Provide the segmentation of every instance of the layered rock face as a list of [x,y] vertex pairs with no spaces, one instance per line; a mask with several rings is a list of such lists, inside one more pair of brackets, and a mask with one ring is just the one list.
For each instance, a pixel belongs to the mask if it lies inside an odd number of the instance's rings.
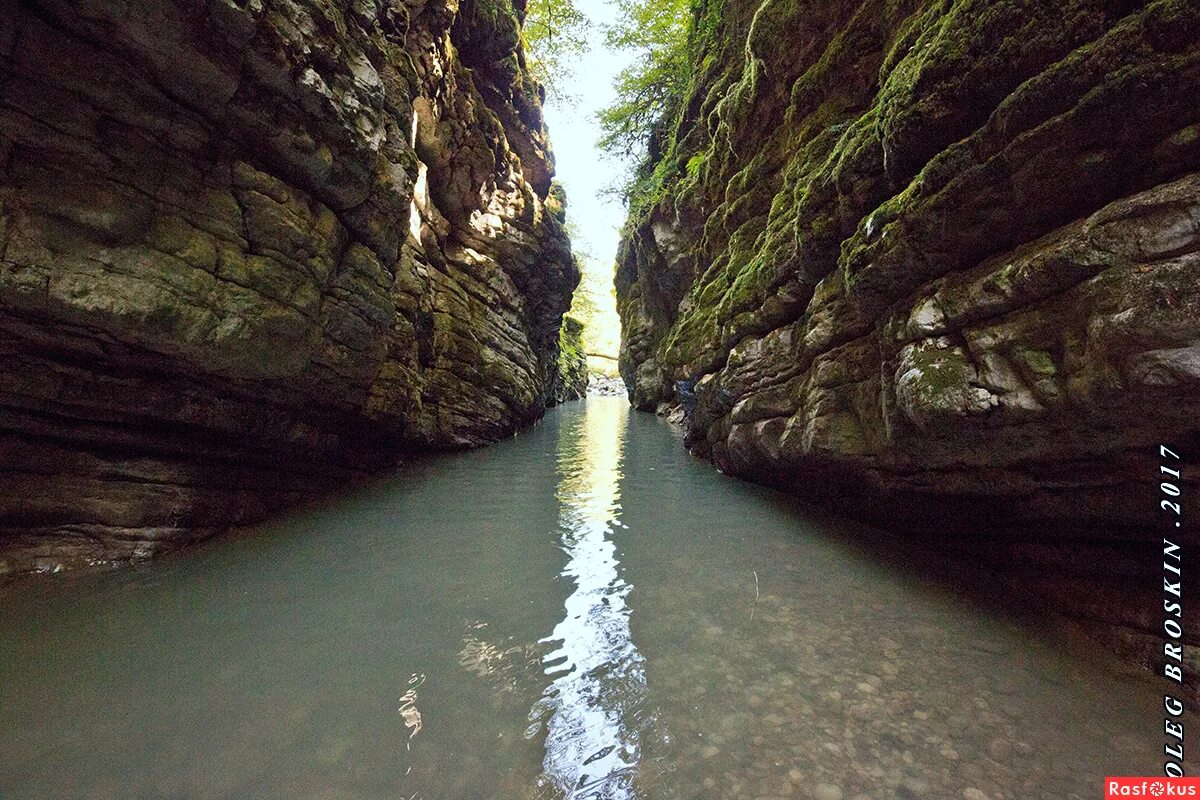
[[1174,517],[1160,507],[1160,462],[1160,442],[1183,454],[1185,520],[1195,505],[1200,429],[1200,6],[1189,0],[764,0],[710,0],[696,19],[697,77],[677,127],[659,136],[651,193],[634,212],[619,258],[617,286],[624,333],[622,372],[637,407],[668,410],[684,396],[693,403],[688,443],[726,471],[785,487],[809,498],[938,539],[996,567],[998,582],[1018,572],[1082,616],[1119,624],[1130,641],[1161,628],[1161,597],[1155,597],[1164,530],[1175,534]]
[[0,571],[57,568],[59,564],[137,555],[261,518],[273,510],[337,486],[410,450],[477,445],[509,434],[570,394],[558,374],[560,323],[577,280],[540,110],[540,89],[528,74],[519,42],[519,10],[504,0],[173,0],[1,1],[0,13],[0,345]]

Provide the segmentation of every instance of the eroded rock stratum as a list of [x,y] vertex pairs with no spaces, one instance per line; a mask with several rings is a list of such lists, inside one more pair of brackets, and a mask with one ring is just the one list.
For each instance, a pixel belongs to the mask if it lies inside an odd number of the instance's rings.
[[650,190],[633,212],[618,264],[618,296],[624,331],[622,372],[637,407],[666,410],[679,402],[677,381],[696,381],[689,445],[728,472],[785,487],[803,496],[936,538],[996,566],[998,582],[1018,571],[1061,599],[1073,615],[1115,622],[1131,640],[1161,629],[1161,597],[1154,595],[1168,518],[1160,508],[1159,442],[1184,454],[1185,497],[1195,498],[1200,417],[1200,6],[1191,0],[944,0],[708,0],[697,17],[695,79],[678,124],[657,136]]
[[558,371],[560,323],[578,276],[563,227],[563,198],[551,184],[553,166],[541,115],[540,89],[528,74],[519,42],[519,13],[505,0],[320,0],[157,0],[70,2],[0,0],[0,371],[0,572],[127,556],[190,541],[342,484],[408,450],[469,446],[507,436],[568,393]]

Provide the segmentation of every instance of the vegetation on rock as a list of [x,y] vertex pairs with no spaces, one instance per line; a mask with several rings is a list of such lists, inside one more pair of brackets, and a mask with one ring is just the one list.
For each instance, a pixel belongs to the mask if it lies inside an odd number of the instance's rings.
[[[944,529],[977,533],[981,516],[1019,549],[1049,525],[1089,554],[1079,563],[1121,559],[1087,533],[1102,528],[1112,543],[1150,537],[1135,464],[1162,437],[1195,437],[1200,371],[1193,369],[1200,332],[1200,245],[1194,220],[1200,217],[1200,35],[1200,6],[1179,0],[1130,3],[1105,0],[726,0],[696,6],[687,33],[691,78],[680,100],[648,130],[648,157],[633,188],[616,281],[623,331],[622,372],[636,406],[664,410],[678,403],[677,381],[695,382],[697,401],[687,440],[729,472],[776,483],[874,518],[919,528],[934,514]],[[1075,466],[1065,478],[1053,464]]]

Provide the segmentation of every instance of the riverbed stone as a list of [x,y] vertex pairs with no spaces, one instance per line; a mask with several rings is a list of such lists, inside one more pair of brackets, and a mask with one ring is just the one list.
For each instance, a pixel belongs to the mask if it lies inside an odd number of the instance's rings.
[[813,789],[812,794],[813,800],[843,800],[844,794],[841,788],[837,785],[825,783],[819,783]]

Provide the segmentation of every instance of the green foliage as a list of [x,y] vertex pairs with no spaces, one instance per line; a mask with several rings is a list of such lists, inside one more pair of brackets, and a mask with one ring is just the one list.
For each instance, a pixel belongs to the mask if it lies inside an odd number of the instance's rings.
[[679,167],[674,159],[665,157],[657,158],[647,153],[633,172],[630,180],[620,188],[621,194],[629,209],[629,219],[634,220],[653,207],[662,196],[666,187],[679,177]]
[[689,33],[689,45],[693,59],[700,53],[706,54],[702,67],[703,73],[716,64],[716,51],[719,46],[719,32],[722,16],[725,10],[725,0],[698,0],[698,5],[694,6],[691,27]]
[[529,0],[523,28],[523,38],[533,74],[548,90],[562,100],[571,101],[561,89],[574,73],[573,63],[589,49],[587,34],[591,26],[590,18],[576,5],[575,0]]
[[[611,267],[606,268],[588,252],[581,237],[572,240],[575,244],[574,256],[579,267],[582,278],[573,295],[569,316],[583,324],[582,338],[584,350],[588,353],[595,354],[615,355],[619,350],[620,342],[619,326]],[[573,225],[567,223],[568,230],[573,232]]]
[[586,326],[591,324],[598,312],[599,308],[590,287],[578,287],[573,295],[570,314]]
[[620,72],[616,80],[617,100],[599,113],[599,119],[603,133],[599,145],[609,154],[627,161],[641,158],[655,125],[674,116],[685,94],[689,78],[690,54],[688,44],[691,13],[688,0],[617,0],[619,11],[618,23],[605,28],[605,39],[609,48],[633,52],[632,63]]

